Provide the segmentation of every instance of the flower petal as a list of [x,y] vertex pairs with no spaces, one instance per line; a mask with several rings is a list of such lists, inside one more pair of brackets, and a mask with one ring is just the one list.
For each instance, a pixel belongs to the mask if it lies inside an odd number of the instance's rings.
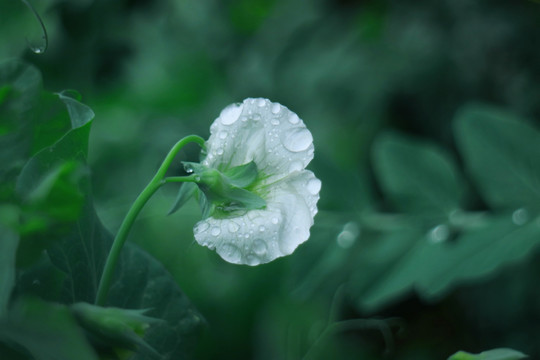
[[313,158],[314,149],[312,135],[303,122],[296,114],[278,103],[273,103],[266,99],[260,98],[256,99],[247,99],[242,103],[230,105],[222,111],[220,115],[211,126],[211,135],[207,143],[207,157],[202,164],[222,170],[241,165],[254,161],[258,169],[269,177],[268,181],[275,181],[295,171],[299,171],[305,168]]
[[265,199],[267,203],[266,210],[250,210],[240,216],[224,219],[208,218],[197,223],[194,229],[195,239],[200,244],[216,250],[219,255],[228,262],[239,264],[256,265],[269,262],[277,258],[292,253],[298,246],[309,238],[309,230],[313,223],[313,218],[317,211],[316,204],[319,198],[320,182],[311,171],[305,171],[295,172],[272,185]]

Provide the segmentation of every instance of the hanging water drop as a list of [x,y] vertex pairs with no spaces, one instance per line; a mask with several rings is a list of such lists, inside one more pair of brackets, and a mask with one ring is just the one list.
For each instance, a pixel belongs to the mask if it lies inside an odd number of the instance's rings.
[[277,103],[275,103],[272,105],[271,112],[274,114],[278,114],[281,110],[281,105]]

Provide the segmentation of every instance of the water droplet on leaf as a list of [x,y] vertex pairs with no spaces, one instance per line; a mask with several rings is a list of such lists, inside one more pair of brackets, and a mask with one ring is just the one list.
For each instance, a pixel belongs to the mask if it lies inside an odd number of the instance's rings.
[[512,222],[516,225],[520,226],[523,225],[528,222],[529,218],[529,214],[527,210],[523,208],[522,208],[515,210],[512,215]]

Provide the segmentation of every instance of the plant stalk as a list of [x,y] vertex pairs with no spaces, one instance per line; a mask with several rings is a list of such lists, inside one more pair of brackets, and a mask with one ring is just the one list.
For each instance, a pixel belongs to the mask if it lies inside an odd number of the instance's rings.
[[[165,175],[175,157],[182,147],[191,142],[195,142],[204,148],[204,139],[195,135],[190,135],[177,142],[171,149],[153,178],[136,199],[125,217],[114,240],[108,256],[105,265],[99,284],[95,301],[95,305],[104,306],[113,277],[115,268],[121,252],[132,226],[138,215],[146,203],[157,190],[164,184],[168,182]],[[192,175],[184,177],[174,177],[174,182],[192,182],[196,180]]]

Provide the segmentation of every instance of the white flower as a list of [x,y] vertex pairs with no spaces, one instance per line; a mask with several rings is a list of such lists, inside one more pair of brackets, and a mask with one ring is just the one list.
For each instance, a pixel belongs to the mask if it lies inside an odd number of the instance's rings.
[[201,165],[224,172],[232,168],[252,162],[256,165],[259,175],[258,179],[248,190],[263,199],[266,203],[265,208],[231,212],[230,216],[210,216],[196,224],[194,228],[195,239],[200,244],[216,250],[219,255],[228,262],[239,264],[256,265],[269,262],[279,257],[291,254],[298,246],[309,238],[310,231],[317,208],[321,183],[310,170],[304,170],[313,157],[314,150],[312,135],[298,116],[282,105],[260,98],[258,99],[246,99],[243,103],[233,104],[225,108],[211,126],[211,135],[207,143],[207,155]]

